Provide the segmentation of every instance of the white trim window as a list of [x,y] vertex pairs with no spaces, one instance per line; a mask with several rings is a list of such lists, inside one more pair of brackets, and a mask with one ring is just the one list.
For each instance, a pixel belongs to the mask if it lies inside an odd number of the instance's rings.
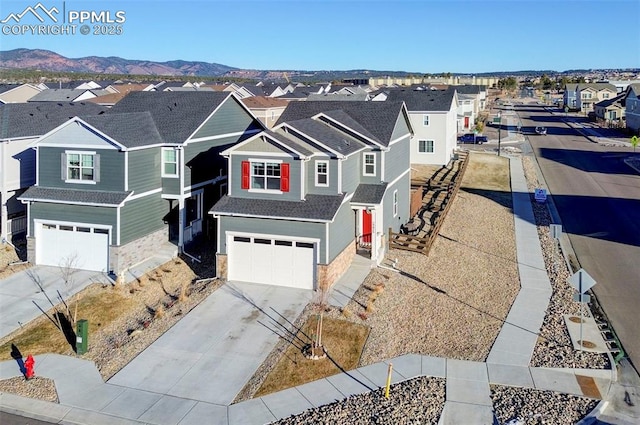
[[376,176],[376,157],[375,153],[363,153],[363,176]]
[[418,152],[421,153],[434,153],[434,141],[432,140],[418,140]]
[[398,214],[398,190],[394,190],[393,195],[393,217],[396,217]]
[[428,126],[430,125],[430,115],[426,114],[424,114],[423,117],[423,126],[427,127]]
[[94,152],[70,151],[63,152],[64,157],[63,162],[63,177],[65,182],[72,183],[94,184],[99,181],[99,156]]
[[271,190],[280,191],[281,187],[281,163],[275,162],[261,162],[251,161],[251,189],[258,190]]
[[176,148],[172,148],[162,147],[162,172],[161,177],[167,177],[174,178],[179,177],[178,166],[178,152]]
[[315,185],[321,187],[329,187],[329,161],[323,160],[317,160],[315,167]]

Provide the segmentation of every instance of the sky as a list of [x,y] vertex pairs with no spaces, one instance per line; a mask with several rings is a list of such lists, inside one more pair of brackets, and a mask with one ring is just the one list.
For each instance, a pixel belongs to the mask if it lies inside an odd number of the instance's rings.
[[[212,62],[244,69],[277,70],[345,70],[362,69],[419,73],[476,73],[497,71],[640,68],[640,0],[503,0],[495,1],[473,0],[322,0],[273,1],[269,0],[204,1],[186,0],[40,0],[42,6],[58,19],[56,23],[41,12],[42,24],[29,12],[16,21],[15,16],[30,6],[35,8],[39,0],[24,1],[2,0],[0,4],[0,21],[10,19],[1,26],[0,50],[23,48],[52,50],[66,57],[107,56],[156,61],[182,60]],[[43,24],[47,31],[54,31],[51,26],[75,25],[75,34],[32,34],[29,25]],[[107,35],[92,34],[102,30],[122,33]],[[89,34],[80,34],[81,25],[88,25]],[[87,18],[80,23],[81,12],[86,12]]]

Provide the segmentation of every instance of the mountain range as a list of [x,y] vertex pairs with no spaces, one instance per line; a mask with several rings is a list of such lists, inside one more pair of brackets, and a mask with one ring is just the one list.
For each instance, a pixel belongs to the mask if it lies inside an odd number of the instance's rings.
[[330,71],[326,70],[318,71],[290,70],[253,70],[241,69],[221,64],[196,61],[177,60],[162,62],[125,59],[118,57],[107,57],[91,56],[79,58],[69,58],[49,50],[20,48],[15,50],[0,51],[0,70],[34,70],[54,72],[66,72],[131,75],[178,76],[229,77],[244,79],[267,80],[281,80],[291,77],[301,80],[317,81],[330,81],[334,79],[355,78],[384,75],[403,77],[411,73],[402,71],[380,71],[364,70]]
[[222,76],[237,69],[226,65],[196,61],[190,61],[176,60],[164,62],[160,62],[141,60],[131,60],[118,57],[107,57],[91,56],[79,58],[68,58],[52,51],[39,49],[27,49],[22,48],[0,52],[0,69],[26,69],[61,72],[74,72],[116,74],[178,76]]

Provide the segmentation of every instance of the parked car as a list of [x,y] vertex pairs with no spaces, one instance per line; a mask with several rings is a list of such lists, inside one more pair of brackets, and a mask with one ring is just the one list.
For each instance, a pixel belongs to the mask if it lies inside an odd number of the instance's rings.
[[547,130],[546,127],[537,126],[536,128],[535,126],[535,133],[539,135],[545,135],[547,134]]
[[477,135],[473,133],[467,133],[458,137],[458,141],[461,143],[481,144],[489,142],[487,136],[481,135]]

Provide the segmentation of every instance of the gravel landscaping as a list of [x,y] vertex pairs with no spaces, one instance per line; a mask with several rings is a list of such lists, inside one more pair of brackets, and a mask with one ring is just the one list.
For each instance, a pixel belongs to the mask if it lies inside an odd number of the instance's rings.
[[597,406],[598,400],[549,391],[503,386],[491,385],[491,396],[495,414],[500,424],[521,425],[554,424],[574,424],[583,418]]
[[301,414],[280,420],[273,423],[279,425],[352,424],[437,424],[444,404],[445,390],[445,379],[420,377],[390,386],[389,400],[385,398],[383,389],[378,390],[350,397],[344,400],[308,410]]
[[[569,334],[563,319],[564,314],[580,315],[581,304],[573,301],[573,295],[577,292],[567,281],[571,274],[559,248],[553,249],[556,242],[550,235],[549,226],[551,219],[548,208],[545,204],[536,203],[532,196],[532,204],[540,241],[547,271],[552,287],[552,295],[532,358],[530,365],[534,367],[557,367],[602,369],[611,367],[608,355],[574,350]],[[529,190],[532,194],[534,189],[542,186],[538,180],[533,157],[522,157],[523,164]],[[582,308],[584,317],[592,317],[590,309],[586,306]]]

